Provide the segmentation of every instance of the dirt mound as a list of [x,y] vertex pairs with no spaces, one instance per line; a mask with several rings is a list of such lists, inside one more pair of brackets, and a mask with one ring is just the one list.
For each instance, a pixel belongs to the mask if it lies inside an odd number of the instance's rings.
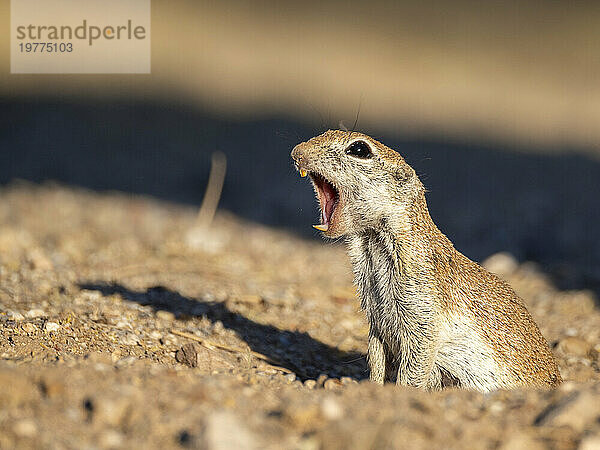
[[364,357],[368,328],[356,302],[349,265],[342,247],[309,241],[220,214],[209,231],[194,229],[195,210],[149,199],[118,194],[101,195],[62,187],[21,185],[0,191],[0,447],[184,447],[219,448],[466,448],[544,448],[597,448],[600,443],[600,370],[600,315],[592,292],[557,290],[533,263],[518,264],[510,255],[500,254],[485,261],[489,268],[509,280],[527,304],[555,351],[565,383],[556,391],[497,392],[487,395],[453,389],[431,394],[389,385],[381,387],[368,383]]

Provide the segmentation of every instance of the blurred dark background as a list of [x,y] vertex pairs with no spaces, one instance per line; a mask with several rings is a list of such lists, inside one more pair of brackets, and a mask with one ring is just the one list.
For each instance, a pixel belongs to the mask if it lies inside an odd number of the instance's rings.
[[[206,186],[212,152],[219,150],[228,156],[228,169],[220,206],[242,217],[316,238],[310,225],[318,217],[312,190],[294,171],[288,155],[295,144],[329,128],[337,128],[340,120],[351,127],[360,109],[357,129],[372,135],[403,154],[429,189],[428,199],[433,219],[463,253],[479,261],[497,251],[509,251],[521,260],[532,260],[542,265],[561,287],[600,289],[600,51],[600,3],[592,2],[527,1],[387,2],[223,2],[152,1],[152,75],[9,75],[8,41],[0,43],[4,66],[0,82],[0,183],[5,185],[18,178],[38,182],[50,180],[97,190],[119,190],[199,206]],[[8,20],[8,2],[4,2],[0,15]]]

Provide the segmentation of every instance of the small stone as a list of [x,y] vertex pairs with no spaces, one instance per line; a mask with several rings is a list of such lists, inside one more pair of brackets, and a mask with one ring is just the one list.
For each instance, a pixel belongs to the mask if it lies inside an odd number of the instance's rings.
[[580,357],[582,358],[595,359],[595,351],[592,345],[583,339],[576,337],[566,337],[559,342],[556,348],[556,352],[562,353],[566,355]]
[[542,443],[529,434],[525,432],[517,432],[508,438],[500,447],[501,450],[542,450],[546,448]]
[[339,402],[332,397],[326,397],[321,404],[321,410],[325,418],[329,420],[337,420],[343,417],[343,410]]
[[83,298],[84,302],[89,301],[94,301],[99,300],[102,296],[101,292],[90,290],[82,290],[81,295],[82,299]]
[[309,430],[314,428],[316,424],[322,422],[322,413],[320,405],[312,403],[301,403],[296,403],[290,404],[285,413],[286,418],[296,427],[302,430]]
[[95,364],[99,364],[110,365],[116,361],[112,360],[111,356],[105,353],[95,352],[91,352],[85,356],[85,359],[91,363]]
[[58,323],[54,322],[46,322],[46,324],[44,326],[44,331],[49,332],[55,332],[59,330],[60,330],[61,326]]
[[14,425],[13,431],[17,436],[25,438],[29,438],[35,436],[37,432],[37,428],[36,423],[29,419],[25,419],[18,422]]
[[156,316],[158,319],[170,322],[174,320],[175,320],[175,316],[173,312],[163,310],[159,310],[156,312]]
[[64,394],[65,390],[65,385],[61,379],[57,377],[46,375],[40,381],[40,388],[42,393],[45,397],[50,398],[58,397]]
[[288,374],[286,374],[284,378],[285,378],[288,383],[293,383],[296,379],[296,375],[292,373]]
[[122,396],[120,397],[102,397],[97,399],[94,403],[94,420],[103,423],[116,427],[120,425],[126,420],[130,413],[131,407],[131,402],[129,398]]
[[48,271],[53,270],[53,264],[51,260],[45,255],[44,251],[38,248],[33,248],[35,249],[31,250],[28,256],[28,259],[32,269],[37,270]]
[[31,323],[26,323],[22,325],[23,332],[24,331],[29,334],[33,334],[37,332],[38,331],[38,327],[35,325]]
[[158,340],[162,338],[162,333],[156,330],[153,330],[149,332],[149,337],[152,339]]
[[111,360],[113,364],[118,362],[120,359],[122,355],[120,349],[117,349],[111,353]]
[[600,450],[600,435],[596,434],[597,435],[588,436],[583,439],[582,440],[578,448],[578,450]]
[[503,403],[499,401],[494,401],[489,407],[489,411],[493,414],[499,415],[500,414],[505,410],[505,407]]
[[24,316],[20,313],[15,311],[8,311],[7,314],[8,318],[15,321],[20,321],[24,320]]
[[309,389],[315,389],[317,382],[313,379],[308,379],[304,382],[304,386]]
[[31,319],[32,318],[46,317],[47,316],[46,312],[41,309],[32,309],[28,311],[25,314],[26,317]]
[[118,448],[122,447],[123,441],[123,434],[115,430],[107,430],[100,435],[100,441],[101,447],[106,448]]
[[320,441],[317,437],[317,436],[312,435],[314,436],[303,437],[300,441],[297,448],[300,450],[318,450],[322,448],[321,442]]
[[255,437],[247,427],[233,413],[225,411],[216,411],[207,416],[205,432],[207,448],[211,450],[223,450],[236,449],[249,450],[258,448]]
[[120,333],[119,334],[119,342],[124,345],[133,346],[139,344],[140,340],[138,336],[133,333],[125,331]]
[[131,328],[131,324],[128,320],[124,319],[119,319],[115,325],[116,328],[123,329],[129,329]]
[[570,381],[566,380],[561,383],[558,388],[559,390],[567,393],[575,391],[578,387],[578,384],[572,381]]
[[514,256],[509,253],[505,252],[501,252],[490,256],[482,262],[482,266],[488,270],[502,277],[507,277],[514,273],[517,269],[519,265],[517,261]]
[[331,379],[326,380],[323,387],[327,390],[331,390],[336,389],[342,386],[342,383],[338,380],[333,378]]
[[555,306],[557,313],[567,316],[584,316],[593,313],[596,307],[594,295],[585,291],[575,291],[564,296]]
[[358,382],[354,379],[350,377],[345,376],[340,378],[340,380],[343,385],[358,384]]
[[116,367],[120,368],[130,366],[135,363],[138,359],[138,358],[131,356],[130,356],[118,360],[115,364]]
[[324,384],[328,378],[327,375],[323,374],[322,374],[317,378],[316,383],[318,387],[323,387],[324,385]]
[[190,367],[194,368],[198,366],[198,352],[196,344],[192,343],[183,345],[179,350],[176,351],[175,357],[177,362],[184,364]]

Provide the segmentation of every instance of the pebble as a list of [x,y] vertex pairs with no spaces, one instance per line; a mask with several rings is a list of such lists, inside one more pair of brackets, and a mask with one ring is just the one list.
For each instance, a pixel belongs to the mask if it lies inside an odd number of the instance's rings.
[[175,316],[173,312],[163,310],[159,310],[156,312],[156,316],[158,319],[170,322],[174,320],[175,320]]
[[91,363],[96,364],[101,364],[110,365],[114,362],[111,358],[111,356],[105,353],[97,352],[92,352],[88,354],[87,354],[85,358],[87,360]]
[[323,387],[325,383],[328,378],[327,375],[323,374],[322,374],[317,378],[316,383],[318,387]]
[[124,345],[132,346],[137,345],[140,341],[139,337],[133,333],[124,331],[126,332],[123,332],[119,333],[119,342]]
[[304,382],[304,386],[309,389],[315,389],[317,382],[313,379],[308,379]]
[[11,319],[15,321],[20,321],[24,320],[24,316],[20,313],[15,311],[10,311],[10,310],[6,313],[10,320]]
[[559,342],[556,348],[557,352],[572,356],[575,356],[583,358],[593,358],[595,351],[592,344],[578,337],[566,337]]
[[38,327],[35,325],[31,323],[24,323],[22,327],[23,331],[24,331],[29,334],[33,334],[37,332],[38,331]]
[[578,450],[600,450],[600,435],[596,435],[588,436],[583,439],[582,440],[578,448]]
[[291,374],[286,374],[284,378],[285,378],[288,383],[293,383],[296,379],[296,375],[293,373],[289,373]]
[[133,364],[137,361],[138,361],[138,358],[131,356],[130,356],[118,360],[115,364],[115,366],[120,368],[129,366]]
[[38,248],[33,248],[29,253],[28,258],[31,265],[34,270],[38,270],[47,271],[53,270],[53,264],[51,260],[45,255],[44,251]]
[[327,390],[331,390],[336,389],[342,386],[342,383],[338,380],[333,378],[331,379],[326,380],[323,387]]
[[343,417],[344,413],[342,408],[339,402],[332,397],[326,397],[321,404],[321,410],[325,418],[329,420],[337,420]]
[[505,407],[503,403],[499,401],[495,401],[489,406],[489,410],[492,414],[496,414],[497,415],[503,413],[505,409]]
[[527,433],[519,431],[512,435],[504,442],[500,448],[502,450],[543,450],[546,448],[541,442],[537,441],[534,437]]
[[152,339],[158,340],[162,338],[162,333],[156,330],[151,330],[148,335]]
[[115,430],[107,430],[101,434],[100,439],[100,443],[101,447],[106,448],[120,448],[123,444],[123,438],[124,440],[123,434]]
[[101,423],[105,423],[113,427],[117,427],[127,420],[127,416],[129,415],[131,407],[131,401],[128,397],[122,396],[116,397],[102,397],[94,401],[94,420]]
[[16,423],[13,428],[14,433],[18,436],[23,438],[27,438],[34,437],[37,432],[37,425],[32,420],[28,419],[24,419]]
[[313,429],[315,425],[322,422],[322,413],[320,404],[299,402],[298,403],[290,404],[285,413],[288,420],[296,427],[302,430],[308,430]]
[[197,345],[193,343],[189,343],[184,345],[176,351],[175,357],[177,362],[188,366],[194,368],[198,366],[198,354]]
[[115,325],[116,328],[123,329],[131,329],[131,324],[128,320],[124,319],[119,319]]
[[225,411],[215,411],[208,416],[206,420],[205,436],[208,450],[227,450],[231,449],[248,450],[258,449],[254,435],[233,413]]
[[25,316],[28,318],[32,318],[47,317],[47,315],[45,311],[41,309],[31,309],[25,313]]
[[514,273],[518,269],[519,265],[517,261],[514,256],[509,253],[505,252],[501,252],[490,256],[482,262],[483,267],[492,272],[502,277],[506,277]]
[[44,326],[44,331],[49,332],[55,332],[59,330],[60,330],[61,326],[58,323],[54,322],[46,322],[46,324]]
[[39,383],[42,392],[45,397],[50,398],[55,398],[60,396],[64,394],[66,390],[66,386],[60,378],[46,375],[47,376],[43,376]]
[[341,376],[340,380],[343,385],[358,384],[358,382],[354,379],[350,377],[346,376],[342,377]]
[[81,292],[81,296],[85,302],[90,301],[94,302],[95,301],[99,300],[102,296],[101,292],[90,290],[84,290]]

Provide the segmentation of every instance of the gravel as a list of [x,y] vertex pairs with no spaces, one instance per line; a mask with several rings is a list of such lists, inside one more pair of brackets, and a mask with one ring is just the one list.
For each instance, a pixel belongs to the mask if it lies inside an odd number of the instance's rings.
[[340,245],[313,242],[240,220],[224,212],[217,215],[212,226],[219,236],[219,246],[189,245],[189,230],[197,234],[194,210],[149,199],[113,193],[99,194],[57,186],[20,185],[0,190],[0,448],[232,448],[486,448],[596,448],[600,438],[600,378],[598,354],[600,347],[600,310],[591,291],[560,291],[536,263],[520,263],[508,253],[493,255],[485,263],[509,281],[526,302],[556,354],[565,383],[555,391],[524,390],[483,394],[453,389],[432,393],[368,383],[365,357],[368,329],[356,300],[346,254]]

